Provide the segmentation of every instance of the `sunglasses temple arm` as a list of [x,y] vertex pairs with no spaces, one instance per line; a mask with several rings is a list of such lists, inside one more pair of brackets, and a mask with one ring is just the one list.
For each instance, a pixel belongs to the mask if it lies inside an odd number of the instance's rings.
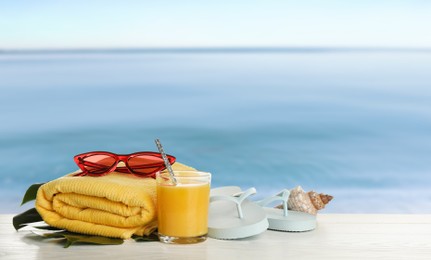
[[139,169],[154,168],[158,168],[166,166],[163,164],[165,163],[152,163],[154,164],[149,164],[135,165],[132,167],[130,168]]
[[123,173],[129,173],[129,169],[128,171],[127,167],[117,167],[115,170],[115,171]]
[[88,166],[100,168],[105,168],[108,166],[104,165],[90,162],[82,162],[81,164],[85,166]]

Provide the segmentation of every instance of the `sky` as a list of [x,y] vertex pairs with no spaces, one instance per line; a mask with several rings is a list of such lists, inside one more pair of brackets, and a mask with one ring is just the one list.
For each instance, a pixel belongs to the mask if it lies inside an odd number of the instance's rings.
[[421,0],[365,0],[361,1],[329,0],[314,1],[310,0],[292,1],[285,0],[189,1],[177,1],[161,0],[157,1],[107,0],[75,1],[55,0],[19,0],[17,1],[0,1],[0,49],[118,48],[213,47],[317,47],[390,47],[427,48],[431,46],[431,1]]

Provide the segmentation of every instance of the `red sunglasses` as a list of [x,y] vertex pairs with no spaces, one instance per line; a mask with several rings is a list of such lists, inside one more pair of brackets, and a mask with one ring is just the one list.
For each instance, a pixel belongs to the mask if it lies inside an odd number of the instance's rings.
[[[74,156],[74,161],[82,171],[73,176],[102,176],[114,171],[125,173],[131,173],[140,177],[154,177],[156,172],[164,170],[166,168],[161,154],[154,152],[140,152],[124,155],[116,154],[104,151],[95,151],[81,154]],[[175,156],[167,155],[170,164],[174,163],[176,159]],[[118,162],[123,162],[125,166],[118,166]]]

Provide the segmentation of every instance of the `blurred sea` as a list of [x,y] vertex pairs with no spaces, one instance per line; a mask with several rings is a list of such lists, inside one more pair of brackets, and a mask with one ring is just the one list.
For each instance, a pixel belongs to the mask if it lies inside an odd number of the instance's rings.
[[31,206],[18,207],[28,185],[57,178],[76,169],[72,158],[75,154],[95,150],[106,150],[119,153],[128,153],[144,150],[157,151],[153,139],[160,138],[167,153],[177,156],[177,160],[213,174],[212,186],[236,185],[246,188],[253,186],[258,190],[257,200],[282,190],[300,185],[305,189],[331,194],[335,197],[323,212],[352,213],[431,213],[431,51],[304,50],[274,51],[157,51],[18,53],[0,53],[0,213],[18,213]]

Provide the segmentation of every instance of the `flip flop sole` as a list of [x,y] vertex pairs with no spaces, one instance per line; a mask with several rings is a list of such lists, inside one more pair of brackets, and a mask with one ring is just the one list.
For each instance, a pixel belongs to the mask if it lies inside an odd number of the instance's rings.
[[[243,201],[241,205],[244,217],[239,219],[236,204],[229,201],[220,200],[217,201],[210,202],[208,226],[208,236],[213,238],[230,240],[231,239],[238,239],[253,236],[266,231],[269,225],[265,212],[262,207],[248,200]],[[211,195],[223,195],[230,196],[241,191],[240,187],[232,186],[224,187],[213,189],[211,191]]]
[[297,211],[289,210],[288,212],[288,216],[283,216],[283,211],[279,209],[273,208],[264,208],[268,218],[269,224],[269,229],[273,230],[291,232],[301,232],[308,231],[312,230],[316,228],[317,224],[316,216],[306,213]]

